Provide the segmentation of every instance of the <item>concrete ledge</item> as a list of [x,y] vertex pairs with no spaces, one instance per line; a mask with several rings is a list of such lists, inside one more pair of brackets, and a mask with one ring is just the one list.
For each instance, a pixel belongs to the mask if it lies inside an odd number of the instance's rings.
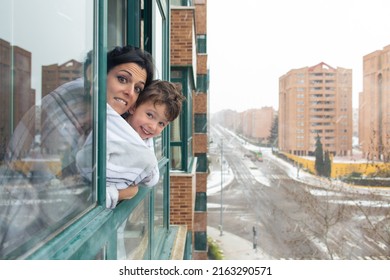
[[186,242],[187,232],[187,226],[185,225],[177,225],[178,228],[176,236],[174,240],[173,246],[171,251],[171,255],[170,259],[173,260],[183,260],[184,258],[184,254]]

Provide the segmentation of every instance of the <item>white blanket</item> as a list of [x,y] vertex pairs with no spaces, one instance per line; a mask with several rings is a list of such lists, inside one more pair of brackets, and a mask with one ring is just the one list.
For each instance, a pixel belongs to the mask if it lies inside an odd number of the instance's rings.
[[[159,181],[159,174],[158,165],[153,146],[153,139],[143,140],[133,128],[114,110],[107,103],[107,145],[106,149],[107,153],[106,172],[107,183],[106,200],[106,206],[109,208],[114,208],[118,201],[118,190],[127,188],[128,186],[141,184],[147,186],[153,186]],[[89,135],[83,148],[78,152],[76,157],[77,165],[82,175],[90,180],[92,179],[92,135]]]

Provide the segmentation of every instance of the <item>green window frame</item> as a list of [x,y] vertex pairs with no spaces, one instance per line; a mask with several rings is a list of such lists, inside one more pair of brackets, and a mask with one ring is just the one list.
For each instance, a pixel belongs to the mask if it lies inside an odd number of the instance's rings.
[[[105,209],[105,199],[106,109],[106,100],[105,93],[106,83],[106,53],[115,45],[126,43],[141,47],[150,52],[154,57],[158,57],[159,79],[170,79],[169,42],[169,35],[170,1],[158,0],[124,0],[118,1],[90,0],[93,6],[93,21],[87,24],[93,28],[93,39],[94,59],[100,67],[93,67],[94,83],[93,88],[97,97],[93,99],[93,138],[95,142],[94,158],[96,163],[96,170],[92,184],[94,188],[92,195],[95,199],[94,203],[78,216],[63,225],[46,241],[47,236],[34,236],[26,246],[22,246],[4,257],[11,259],[19,258],[28,259],[116,259],[121,257],[121,235],[126,235],[126,231],[143,233],[143,240],[147,240],[143,244],[137,240],[131,240],[133,244],[128,244],[132,259],[162,259],[167,258],[166,249],[175,231],[170,229],[169,220],[169,156],[170,128],[165,129],[161,137],[161,146],[156,148],[161,176],[160,181],[155,188],[145,188],[141,186],[136,197],[130,200],[120,202],[114,210]],[[114,25],[116,34],[109,34],[108,25]],[[123,223],[128,220],[136,222],[130,225]],[[142,228],[136,228],[134,224],[141,224]],[[131,245],[138,244],[135,248]],[[133,12],[138,9],[138,13]]]
[[197,51],[199,54],[203,54],[207,53],[207,35],[205,34],[201,34],[197,35]]
[[192,145],[193,139],[192,135],[193,131],[193,106],[192,93],[194,89],[194,83],[191,70],[187,67],[171,67],[171,81],[182,85],[182,92],[185,96],[186,100],[183,105],[182,112],[179,118],[180,127],[172,128],[178,130],[179,137],[172,137],[173,141],[170,142],[171,152],[172,156],[171,161],[177,158],[180,159],[180,164],[172,163],[172,169],[187,172],[190,170],[194,159],[193,154]]
[[198,113],[194,115],[195,123],[195,133],[207,133],[207,115],[205,114],[200,114]]
[[201,75],[197,75],[197,92],[207,93],[208,87],[208,81],[207,79],[208,77],[209,76],[200,74]]
[[198,158],[197,162],[196,171],[199,172],[207,172],[208,170],[208,161],[207,154],[205,153],[197,153],[196,156]]

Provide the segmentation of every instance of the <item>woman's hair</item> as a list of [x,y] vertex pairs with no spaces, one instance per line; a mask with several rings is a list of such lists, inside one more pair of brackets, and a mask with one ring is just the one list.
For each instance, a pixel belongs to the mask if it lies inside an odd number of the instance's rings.
[[158,80],[153,80],[150,85],[148,85],[140,95],[139,95],[135,106],[137,107],[146,102],[152,102],[156,105],[166,105],[166,109],[165,114],[169,122],[171,122],[176,119],[179,115],[182,109],[182,104],[185,98],[178,86],[173,83],[168,81]]
[[113,68],[121,64],[128,63],[135,63],[143,69],[145,69],[147,74],[147,78],[145,84],[146,87],[152,82],[154,75],[154,65],[153,58],[150,53],[139,48],[129,45],[122,47],[117,46],[112,50],[107,53],[107,73]]

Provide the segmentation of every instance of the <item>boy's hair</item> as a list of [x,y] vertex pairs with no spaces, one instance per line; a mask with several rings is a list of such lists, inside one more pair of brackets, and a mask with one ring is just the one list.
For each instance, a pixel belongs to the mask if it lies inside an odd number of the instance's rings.
[[144,90],[138,97],[136,102],[135,107],[137,107],[146,102],[152,101],[154,105],[166,105],[165,115],[170,123],[171,122],[176,119],[179,115],[182,109],[182,104],[185,99],[185,97],[174,83],[168,81],[158,80],[153,80]]

